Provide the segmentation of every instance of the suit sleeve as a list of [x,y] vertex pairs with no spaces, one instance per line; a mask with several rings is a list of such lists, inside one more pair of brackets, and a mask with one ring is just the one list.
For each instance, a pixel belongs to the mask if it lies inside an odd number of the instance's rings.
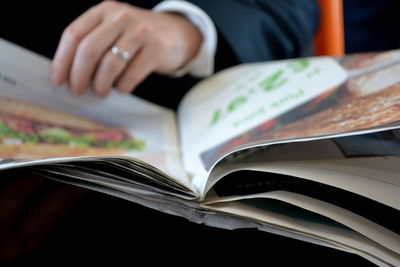
[[[219,34],[218,49],[225,47],[229,47],[231,51],[236,58],[238,63],[273,60],[303,56],[311,47],[311,41],[318,25],[319,16],[317,3],[313,0],[199,0],[189,0],[194,4],[203,9],[212,19],[215,24]],[[222,52],[217,50],[217,54]]]

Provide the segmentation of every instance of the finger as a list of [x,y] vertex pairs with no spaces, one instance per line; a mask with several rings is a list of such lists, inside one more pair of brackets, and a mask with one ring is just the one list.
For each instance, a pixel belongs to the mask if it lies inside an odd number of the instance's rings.
[[156,62],[156,55],[155,57],[156,52],[148,46],[147,46],[138,52],[137,56],[135,56],[117,82],[116,87],[120,92],[124,93],[128,93],[132,92],[137,85],[141,82],[151,73],[155,70]]
[[89,84],[89,82],[92,78],[97,65],[105,53],[123,31],[125,22],[122,20],[117,20],[110,22],[105,22],[95,29],[84,38],[79,45],[73,61],[69,79],[71,89],[74,94],[82,94]]
[[52,65],[51,72],[51,80],[54,85],[61,85],[66,82],[69,75],[69,73],[77,47],[82,39],[99,24],[101,23],[103,16],[103,10],[97,7],[93,7],[85,12],[66,28],[62,35],[59,45],[56,51]]
[[125,52],[129,53],[128,59],[124,59],[121,55],[111,52],[111,50],[105,55],[100,64],[96,72],[93,82],[93,88],[96,94],[102,97],[107,96],[112,86],[117,79],[126,67],[131,58],[135,55],[140,48],[143,36],[138,33],[138,31],[129,31],[124,34],[121,37],[115,44],[114,46],[120,49],[121,52]]

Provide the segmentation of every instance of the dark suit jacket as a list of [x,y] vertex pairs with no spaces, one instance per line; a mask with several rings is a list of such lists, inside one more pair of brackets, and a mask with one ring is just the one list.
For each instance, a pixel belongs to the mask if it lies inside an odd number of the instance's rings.
[[400,48],[400,17],[398,13],[400,9],[400,1],[396,0],[351,0],[347,1],[343,1],[345,28],[345,37],[346,53],[368,52],[373,51],[380,51]]

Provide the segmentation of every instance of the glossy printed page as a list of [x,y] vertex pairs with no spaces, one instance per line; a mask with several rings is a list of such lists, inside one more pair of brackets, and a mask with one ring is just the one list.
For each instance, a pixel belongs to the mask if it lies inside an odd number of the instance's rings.
[[262,146],[266,144],[289,142],[296,140],[309,140],[373,132],[398,127],[400,118],[399,95],[400,79],[400,50],[383,52],[351,55],[340,58],[318,57],[242,65],[222,72],[195,87],[184,100],[180,108],[179,119],[185,165],[193,172],[209,171],[216,162],[233,152],[250,147]]
[[178,145],[175,115],[172,111],[133,96],[120,94],[113,90],[108,98],[100,99],[89,92],[81,97],[72,96],[64,87],[52,87],[48,80],[50,64],[48,60],[0,39],[0,157],[3,163],[14,161],[27,161],[54,158],[96,156],[126,156],[141,160],[163,171],[172,176],[182,179],[187,184],[186,175],[182,167]]
[[[255,141],[262,141],[263,137],[257,136],[259,127],[264,129],[282,115],[305,103],[309,102],[333,88],[337,87],[347,79],[347,72],[332,58],[302,58],[302,59],[286,60],[271,62],[245,64],[220,72],[196,86],[183,100],[179,110],[179,125],[181,136],[181,143],[185,167],[192,173],[200,173],[210,169],[215,162],[228,152],[242,145],[246,145]],[[251,136],[254,140],[245,139],[241,136]]]

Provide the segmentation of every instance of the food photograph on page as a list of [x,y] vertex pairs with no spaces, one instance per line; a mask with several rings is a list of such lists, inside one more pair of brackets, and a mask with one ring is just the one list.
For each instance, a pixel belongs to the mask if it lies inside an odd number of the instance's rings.
[[[313,137],[367,129],[396,122],[400,119],[400,76],[395,73],[400,73],[400,50],[394,50],[386,52],[356,54],[342,57],[334,58],[347,72],[347,80],[341,85],[328,90],[317,97],[291,110],[261,124],[228,141],[214,147],[202,153],[202,161],[207,168],[220,157],[244,145],[295,138]],[[339,144],[344,145],[344,141]]]
[[56,157],[93,156],[122,155],[130,151],[139,151],[143,150],[145,146],[145,142],[130,135],[122,129],[108,126],[83,118],[36,104],[29,103],[19,100],[0,97],[0,158],[7,159],[34,159]]

